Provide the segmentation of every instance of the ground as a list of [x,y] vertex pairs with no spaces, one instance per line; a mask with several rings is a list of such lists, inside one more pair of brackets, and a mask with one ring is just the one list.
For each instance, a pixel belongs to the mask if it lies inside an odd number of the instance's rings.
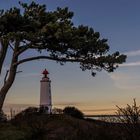
[[124,134],[121,128],[122,125],[113,123],[108,123],[101,121],[94,120],[88,119],[79,119],[69,116],[63,114],[57,115],[53,115],[33,114],[27,114],[25,115],[20,115],[8,122],[4,122],[0,124],[0,140],[119,140],[128,140],[126,139],[128,138],[124,139]]

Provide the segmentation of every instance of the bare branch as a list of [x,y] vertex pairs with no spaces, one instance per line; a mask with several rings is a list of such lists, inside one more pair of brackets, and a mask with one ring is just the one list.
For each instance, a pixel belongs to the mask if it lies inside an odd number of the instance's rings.
[[9,44],[10,48],[14,51],[14,48],[10,42]]
[[28,49],[28,46],[26,45],[21,47],[20,48],[17,54],[18,55],[19,55]]
[[4,80],[4,85],[6,82],[9,71],[8,69],[6,72],[6,74]]
[[30,61],[36,60],[43,59],[53,60],[63,62],[81,62],[84,60],[82,59],[74,59],[60,58],[55,57],[43,56],[35,56],[37,57],[32,57],[24,59],[21,60],[16,63],[13,64],[16,65],[16,66],[23,63]]
[[15,73],[21,73],[23,71],[18,71]]

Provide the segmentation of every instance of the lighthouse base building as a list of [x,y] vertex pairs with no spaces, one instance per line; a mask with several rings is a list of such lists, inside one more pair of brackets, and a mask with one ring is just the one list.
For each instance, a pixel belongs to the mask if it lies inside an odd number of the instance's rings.
[[43,74],[43,76],[40,82],[40,110],[41,110],[45,113],[51,114],[52,110],[52,106],[51,93],[51,82],[48,76],[49,72],[45,69],[42,74]]

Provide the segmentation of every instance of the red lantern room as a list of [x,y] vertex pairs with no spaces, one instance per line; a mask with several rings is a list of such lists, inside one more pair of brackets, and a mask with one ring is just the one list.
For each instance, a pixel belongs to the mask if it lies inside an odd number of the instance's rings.
[[45,69],[42,73],[44,76],[44,78],[47,78],[47,75],[50,73]]

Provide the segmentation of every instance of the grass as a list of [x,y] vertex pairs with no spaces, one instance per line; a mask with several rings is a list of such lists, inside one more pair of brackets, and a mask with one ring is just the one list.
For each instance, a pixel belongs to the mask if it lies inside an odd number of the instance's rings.
[[12,120],[6,123],[1,123],[0,126],[0,140],[129,140],[126,133],[122,128],[122,124],[108,123],[105,122],[88,119],[79,119],[68,116],[62,114],[60,115],[56,115],[26,114],[28,115],[18,116],[16,117]]

